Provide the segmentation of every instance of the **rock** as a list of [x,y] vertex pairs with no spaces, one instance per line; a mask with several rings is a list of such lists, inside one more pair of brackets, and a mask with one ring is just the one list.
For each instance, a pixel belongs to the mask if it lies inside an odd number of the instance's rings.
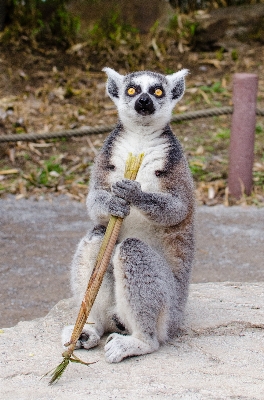
[[2,399],[73,399],[149,399],[154,398],[187,399],[263,399],[264,337],[264,283],[206,283],[191,285],[185,325],[181,335],[163,346],[156,352],[149,355],[131,358],[117,364],[107,364],[104,358],[103,338],[99,347],[88,352],[84,350],[75,351],[77,355],[85,361],[99,361],[88,367],[78,364],[70,364],[60,381],[52,387],[48,386],[48,376],[40,380],[42,375],[62,361],[61,353],[60,334],[63,325],[74,322],[77,311],[71,299],[61,300],[46,317],[29,322],[21,322],[12,328],[3,329],[0,334],[0,393]]
[[211,51],[222,48],[226,50],[236,46],[237,40],[248,43],[248,42],[257,41],[263,42],[264,4],[249,5],[232,6],[228,7],[220,8],[211,11],[210,14],[198,14],[196,19],[199,23],[197,30],[193,39],[194,40],[193,47],[197,51]]

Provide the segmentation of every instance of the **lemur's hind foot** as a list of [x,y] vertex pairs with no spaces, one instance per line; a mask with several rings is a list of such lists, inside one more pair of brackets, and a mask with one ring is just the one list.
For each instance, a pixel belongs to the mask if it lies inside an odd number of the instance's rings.
[[[91,327],[91,325],[86,324],[83,329],[82,333],[79,338],[79,339],[76,344],[75,349],[79,349],[83,348],[88,350],[89,349],[95,347],[99,344],[100,338],[95,328]],[[64,327],[62,333],[62,344],[65,345],[70,340],[74,327],[73,325],[72,325]]]
[[159,346],[158,341],[154,341],[151,343],[147,343],[140,340],[135,337],[129,335],[127,336],[121,335],[116,333],[112,333],[108,338],[105,347],[105,356],[107,361],[111,363],[117,363],[128,357],[133,356],[141,355],[150,353],[158,349]]

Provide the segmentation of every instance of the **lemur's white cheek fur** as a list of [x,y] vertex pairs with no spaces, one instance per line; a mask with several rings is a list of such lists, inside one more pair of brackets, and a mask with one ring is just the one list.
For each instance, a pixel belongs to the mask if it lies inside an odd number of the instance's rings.
[[[184,77],[189,71],[183,70],[168,76],[147,71],[132,73],[124,76],[110,68],[104,68],[108,77],[107,92],[117,106],[119,118],[118,124],[105,141],[102,148],[96,158],[91,177],[87,205],[90,217],[94,223],[94,227],[79,244],[72,264],[72,285],[76,301],[80,303],[88,278],[91,274],[105,228],[110,217],[111,202],[121,209],[124,205],[111,193],[112,185],[123,179],[126,160],[130,151],[134,154],[144,153],[144,158],[136,179],[139,184],[129,197],[130,213],[123,221],[117,244],[89,318],[94,322],[93,329],[86,327],[76,346],[88,349],[96,345],[104,332],[113,332],[106,341],[105,352],[107,362],[118,362],[129,356],[144,354],[156,351],[159,345],[175,335],[181,326],[188,293],[188,286],[194,253],[194,188],[187,162],[178,139],[173,134],[169,125],[172,109],[181,98],[185,89]],[[72,326],[64,330],[64,339],[70,335]],[[136,182],[125,182],[132,189]],[[141,95],[141,104],[135,106]]]

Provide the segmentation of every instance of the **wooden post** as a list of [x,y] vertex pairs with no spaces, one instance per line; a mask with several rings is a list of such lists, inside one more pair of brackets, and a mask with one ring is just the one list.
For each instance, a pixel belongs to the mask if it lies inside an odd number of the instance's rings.
[[232,117],[231,133],[229,153],[229,166],[228,187],[230,195],[237,198],[241,197],[243,192],[249,196],[252,190],[253,178],[252,173],[254,157],[254,144],[255,134],[256,112],[256,106],[258,83],[258,76],[254,74],[242,73],[235,73],[233,80],[233,103],[234,109]]

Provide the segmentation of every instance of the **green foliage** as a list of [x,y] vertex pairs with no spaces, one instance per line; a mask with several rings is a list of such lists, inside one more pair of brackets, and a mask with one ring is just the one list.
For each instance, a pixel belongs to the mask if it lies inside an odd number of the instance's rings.
[[127,69],[137,69],[146,57],[146,52],[148,49],[142,46],[141,40],[138,29],[124,22],[120,14],[117,10],[113,10],[110,12],[106,13],[98,20],[96,22],[91,29],[86,32],[86,38],[87,48],[93,55],[93,62],[99,68],[114,62],[119,65],[125,65]]
[[25,160],[30,160],[31,158],[31,157],[28,153],[24,153],[23,156]]
[[220,49],[216,51],[216,59],[220,61],[224,60],[223,59],[223,54],[225,50],[222,46]]
[[160,25],[160,22],[157,20],[150,29],[150,35],[152,36],[156,36],[157,32],[158,33]]
[[[166,73],[164,74],[169,74],[167,75],[172,74],[176,71],[175,70],[168,68],[166,68],[164,72]],[[182,121],[177,121],[179,122],[173,122],[175,123],[179,123]]]
[[264,175],[263,171],[253,171],[253,177],[254,185],[263,187],[264,189]]
[[233,49],[231,53],[231,57],[233,61],[237,61],[238,59],[238,51],[235,49]]
[[178,15],[177,13],[173,15],[170,19],[168,25],[168,30],[172,32],[177,30],[178,28]]
[[44,167],[40,169],[37,179],[38,184],[43,185],[47,185],[49,181],[50,180],[55,178],[49,173],[54,172],[58,174],[59,174],[63,172],[63,169],[61,165],[56,162],[56,157],[52,156],[50,159],[44,162]]
[[257,125],[256,128],[256,134],[260,134],[264,133],[264,129],[262,125]]
[[50,30],[52,34],[56,36],[61,41],[72,42],[80,28],[80,22],[78,18],[73,16],[66,10],[64,5],[62,3],[53,14],[50,20],[49,25]]
[[171,34],[177,35],[181,38],[183,38],[189,41],[193,38],[196,32],[198,26],[198,22],[193,20],[190,16],[186,16],[180,15],[176,12],[170,19],[168,25],[168,32]]
[[[140,66],[144,65],[146,61],[159,64],[163,57],[168,57],[168,48],[172,51],[172,46],[178,47],[180,41],[182,46],[187,46],[191,43],[198,24],[189,16],[176,14],[172,15],[167,26],[163,28],[158,19],[149,30],[148,34],[141,35],[137,28],[124,22],[121,15],[117,9],[104,14],[94,25],[92,29],[88,32],[88,43],[91,42],[93,54],[98,54],[102,55],[105,51],[109,54],[112,62],[112,56],[111,51],[119,50],[115,54],[118,64],[126,65],[126,68],[132,69],[136,69]],[[165,67],[168,73],[174,72],[174,69]],[[165,66],[160,64],[159,67],[162,70]],[[103,64],[107,64],[106,60]]]
[[199,88],[205,92],[214,93],[223,93],[226,89],[223,88],[220,81],[215,82],[212,86],[202,86]]
[[67,0],[8,0],[8,16],[7,25],[2,35],[2,41],[7,42],[10,40],[16,40],[20,39],[22,35],[25,41],[38,42],[46,41],[57,44],[64,45],[68,45],[72,43],[80,27],[79,19],[73,16],[67,11],[66,6]]
[[198,22],[196,20],[195,22],[190,20],[191,19],[187,19],[185,23],[185,26],[188,31],[188,36],[189,36],[193,37],[195,34],[198,26]]
[[204,167],[203,162],[204,162],[204,158],[202,158],[202,163],[201,160],[200,162],[198,157],[197,156],[194,160],[190,161],[189,166],[194,179],[198,181],[206,180],[207,172]]
[[230,129],[221,129],[221,131],[220,129],[216,135],[216,138],[219,139],[229,139],[230,137]]
[[108,39],[113,45],[125,44],[132,39],[134,40],[134,35],[138,34],[138,30],[130,25],[123,22],[118,11],[112,11],[111,13],[105,14],[94,24],[92,28],[88,33],[93,45],[102,45]]

